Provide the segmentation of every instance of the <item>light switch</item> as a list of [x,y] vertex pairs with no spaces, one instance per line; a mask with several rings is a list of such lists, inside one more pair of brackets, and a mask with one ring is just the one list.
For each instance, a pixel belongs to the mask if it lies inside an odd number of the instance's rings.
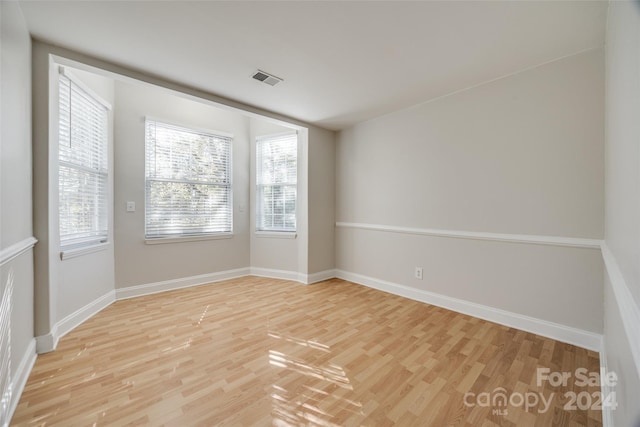
[[126,211],[129,212],[135,212],[135,202],[131,201],[127,201],[129,202],[126,202]]

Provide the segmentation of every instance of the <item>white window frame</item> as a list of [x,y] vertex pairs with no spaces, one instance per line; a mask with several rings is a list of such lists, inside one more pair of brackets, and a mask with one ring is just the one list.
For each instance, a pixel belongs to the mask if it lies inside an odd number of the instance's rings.
[[[110,208],[109,145],[110,136],[109,121],[109,116],[112,108],[110,104],[88,87],[64,67],[58,66],[59,73],[57,82],[58,92],[58,104],[57,139],[58,153],[57,157],[58,169],[58,235],[60,244],[61,260],[105,249],[108,243],[110,228]],[[99,158],[100,167],[63,159],[62,141],[60,136],[63,131],[61,123],[63,111],[60,107],[63,87],[61,83],[61,78],[66,78],[69,82],[69,91],[74,90],[82,95],[95,107],[101,109],[104,114],[102,125],[102,144],[95,153]],[[93,230],[84,233],[88,235],[72,238],[65,238],[62,234],[62,212],[60,203],[61,191],[62,168],[79,171],[92,176],[96,177],[96,183],[102,182],[102,192],[94,194],[93,201],[98,217],[93,219],[94,223]],[[71,137],[72,121],[70,116],[68,128],[64,131],[69,132],[69,143],[73,143]],[[69,116],[73,112],[69,106]],[[72,99],[70,93],[69,98],[70,104]]]
[[[225,132],[201,128],[174,122],[149,116],[145,116],[145,134],[144,138],[145,154],[145,244],[157,244],[177,242],[185,242],[205,240],[231,238],[233,233],[233,135]],[[196,133],[227,140],[228,146],[227,168],[228,172],[228,181],[224,184],[186,179],[172,179],[165,177],[150,177],[151,172],[149,168],[149,142],[147,138],[147,127],[150,122],[191,133]],[[191,232],[185,231],[177,233],[149,234],[150,199],[150,181],[161,182],[169,182],[212,186],[225,188],[227,192],[227,208],[229,215],[228,221],[229,227],[224,231],[207,231]]]
[[[255,219],[255,235],[259,237],[284,238],[294,238],[297,236],[298,218],[298,199],[299,195],[298,182],[298,170],[296,170],[296,178],[295,182],[283,182],[279,183],[269,182],[261,182],[263,162],[261,156],[261,144],[286,137],[295,137],[296,141],[296,166],[299,163],[300,151],[299,135],[296,131],[260,136],[256,138],[256,167],[255,198],[256,202]],[[296,191],[295,210],[295,228],[289,228],[267,227],[262,226],[263,201],[262,192],[266,186],[295,187]]]

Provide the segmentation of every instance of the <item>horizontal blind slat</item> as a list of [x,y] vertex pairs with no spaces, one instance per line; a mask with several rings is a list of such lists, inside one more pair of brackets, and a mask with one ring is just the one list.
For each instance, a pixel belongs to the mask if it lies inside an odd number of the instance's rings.
[[101,101],[86,92],[66,75],[59,74],[59,217],[60,241],[63,247],[105,240],[108,234],[108,137],[107,132],[108,111]]
[[146,186],[145,233],[147,237],[161,237],[183,235],[200,235],[232,232],[231,144],[233,138],[158,122],[147,118],[145,128],[145,164]]
[[257,230],[264,231],[296,231],[297,173],[297,134],[292,134],[269,137],[262,137],[257,140],[256,151],[257,156],[256,191],[257,206],[256,225]]

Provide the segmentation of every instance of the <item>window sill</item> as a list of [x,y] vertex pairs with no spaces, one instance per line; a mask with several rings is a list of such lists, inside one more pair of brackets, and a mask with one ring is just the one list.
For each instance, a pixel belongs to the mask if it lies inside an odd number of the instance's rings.
[[222,239],[229,239],[233,238],[233,233],[227,234],[210,235],[202,236],[192,236],[176,237],[148,238],[145,239],[145,244],[150,245],[162,244],[177,243],[193,242],[198,241],[217,240]]
[[296,239],[297,237],[297,233],[295,232],[281,232],[261,231],[256,231],[255,236],[259,238],[268,238],[291,239]]
[[61,260],[65,260],[74,258],[93,253],[99,252],[107,249],[110,243],[106,242],[105,243],[101,243],[89,246],[64,250],[60,252],[60,256]]

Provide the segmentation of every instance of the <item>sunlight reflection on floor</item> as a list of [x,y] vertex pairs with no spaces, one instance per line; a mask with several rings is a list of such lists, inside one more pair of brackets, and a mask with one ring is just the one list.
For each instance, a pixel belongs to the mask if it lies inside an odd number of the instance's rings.
[[330,347],[316,341],[303,339],[269,331],[268,336],[285,343],[295,345],[291,352],[279,351],[286,346],[278,346],[279,350],[269,350],[269,365],[282,369],[279,381],[272,386],[272,424],[277,427],[304,426],[325,427],[340,427],[332,421],[337,413],[349,412],[360,418],[365,418],[361,402],[340,395],[353,393],[353,386],[342,366],[322,361],[317,352],[325,359],[331,351]]

